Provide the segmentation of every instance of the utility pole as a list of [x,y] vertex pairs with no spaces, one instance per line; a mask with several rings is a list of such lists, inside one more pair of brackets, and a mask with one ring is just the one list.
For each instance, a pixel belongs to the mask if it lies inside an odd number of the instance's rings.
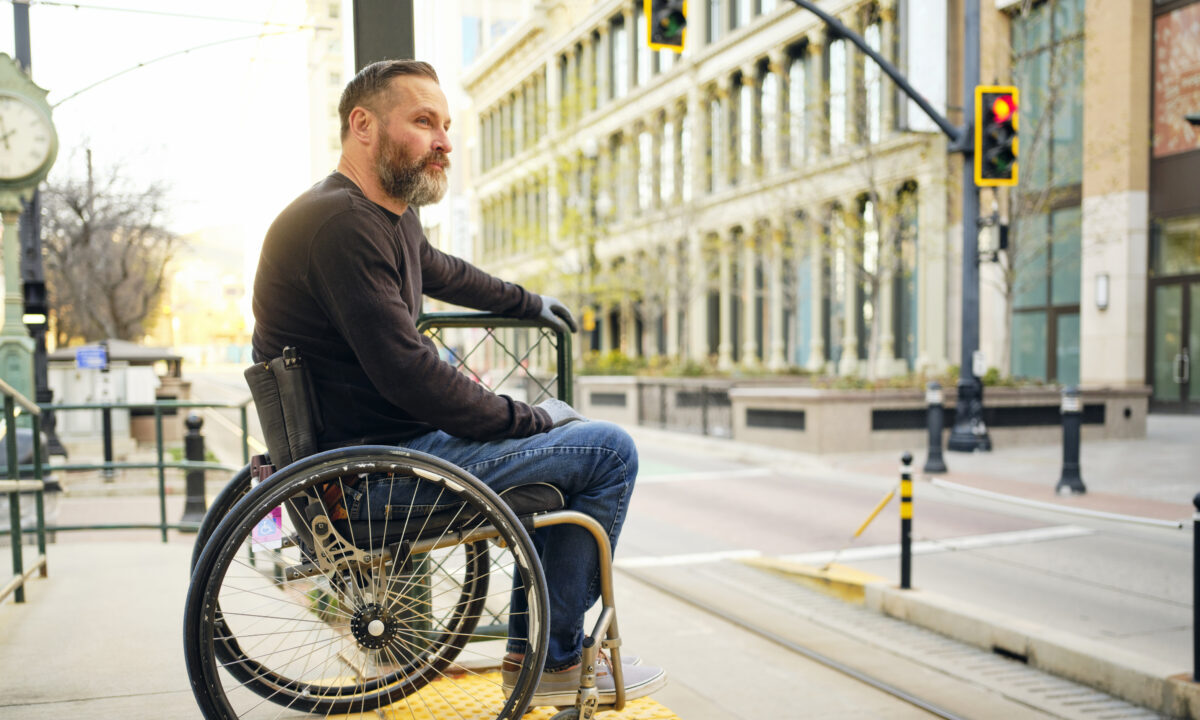
[[974,373],[974,358],[979,345],[979,266],[978,259],[979,195],[974,178],[974,153],[971,103],[980,74],[980,0],[964,0],[963,85],[963,125],[957,128],[932,107],[895,67],[867,44],[863,38],[808,0],[791,0],[797,5],[818,16],[827,26],[830,36],[848,39],[882,69],[909,98],[913,100],[939,127],[951,142],[949,150],[963,154],[962,229],[963,248],[962,273],[961,360],[955,423],[947,445],[948,449],[958,451],[992,450],[983,417],[983,388],[981,380]]
[[[27,315],[25,324],[34,342],[33,359],[34,401],[39,404],[53,403],[53,393],[48,386],[48,375],[46,337],[49,305],[42,258],[40,194],[36,188],[20,217],[18,233],[21,247],[20,274],[23,286],[23,297]],[[24,2],[13,2],[15,45],[15,58],[27,75],[32,75],[29,18],[29,5]],[[56,420],[52,410],[42,414],[42,427],[47,437],[47,449],[50,454],[66,456],[66,451],[56,433]]]

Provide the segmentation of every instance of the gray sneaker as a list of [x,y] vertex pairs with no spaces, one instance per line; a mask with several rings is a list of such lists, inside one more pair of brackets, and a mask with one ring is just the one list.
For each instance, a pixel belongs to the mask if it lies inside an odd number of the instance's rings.
[[[529,707],[547,706],[562,707],[574,705],[581,682],[581,667],[557,672],[543,672]],[[622,661],[622,667],[626,701],[648,695],[664,687],[668,681],[664,669],[642,664],[632,664]],[[596,683],[600,705],[610,705],[616,702],[615,682],[603,657],[597,666]],[[505,695],[509,695],[519,672],[506,664],[502,671],[502,684]],[[629,658],[640,663],[640,658]]]

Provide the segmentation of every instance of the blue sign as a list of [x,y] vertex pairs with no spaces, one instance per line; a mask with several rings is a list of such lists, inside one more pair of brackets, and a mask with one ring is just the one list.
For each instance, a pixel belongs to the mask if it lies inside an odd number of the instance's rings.
[[78,348],[75,353],[77,369],[98,369],[103,370],[108,367],[108,363],[107,348],[100,346]]

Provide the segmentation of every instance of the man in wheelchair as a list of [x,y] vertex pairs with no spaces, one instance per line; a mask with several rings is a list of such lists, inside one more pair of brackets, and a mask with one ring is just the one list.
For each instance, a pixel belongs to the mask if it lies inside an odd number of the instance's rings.
[[[285,347],[297,347],[311,376],[322,424],[316,441],[321,449],[368,444],[393,444],[434,455],[467,470],[497,492],[536,482],[550,483],[563,493],[566,509],[579,511],[600,522],[614,548],[627,511],[637,472],[637,451],[628,433],[613,424],[586,420],[565,403],[551,399],[533,406],[489,391],[441,360],[432,342],[416,329],[424,294],[457,305],[515,317],[542,320],[562,330],[575,331],[575,322],[563,304],[492,276],[428,244],[415,208],[441,200],[446,190],[450,147],[448,105],[432,66],[420,61],[379,62],[363,69],[345,88],[340,103],[342,154],[336,170],[292,202],[272,224],[264,241],[253,292],[255,361],[280,357]],[[541,528],[533,535],[549,587],[550,626],[547,659],[532,705],[569,705],[579,685],[584,613],[596,602],[600,592],[598,547],[588,533],[573,524]],[[390,483],[383,479],[347,489],[344,501],[349,521],[389,514]],[[665,685],[665,672],[647,665],[627,663],[622,666],[626,699],[645,695]],[[526,649],[519,613],[513,613],[505,659],[505,682]],[[612,675],[600,670],[596,682],[602,704],[616,696]]]

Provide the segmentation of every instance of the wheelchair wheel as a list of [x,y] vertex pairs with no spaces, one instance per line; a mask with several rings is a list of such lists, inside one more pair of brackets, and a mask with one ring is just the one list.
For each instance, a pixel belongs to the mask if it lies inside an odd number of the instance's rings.
[[191,570],[195,568],[201,554],[216,527],[238,501],[248,493],[251,487],[251,470],[250,465],[246,465],[236,473],[215,498],[207,510],[198,529],[191,560]]
[[[424,714],[517,719],[527,707],[545,659],[548,609],[544,577],[530,538],[507,505],[471,474],[430,456],[382,446],[325,452],[289,466],[245,494],[217,525],[194,567],[185,613],[185,655],[194,693],[206,719],[289,717],[293,713],[339,714],[371,711],[390,704]],[[502,687],[499,669],[506,639],[477,626],[488,606],[509,603],[519,611],[509,619],[527,627],[528,649],[511,688]],[[389,494],[385,508],[363,508],[363,521],[343,519],[331,498],[372,482],[386,482]],[[497,559],[514,570],[512,587],[489,581],[490,568]]]

